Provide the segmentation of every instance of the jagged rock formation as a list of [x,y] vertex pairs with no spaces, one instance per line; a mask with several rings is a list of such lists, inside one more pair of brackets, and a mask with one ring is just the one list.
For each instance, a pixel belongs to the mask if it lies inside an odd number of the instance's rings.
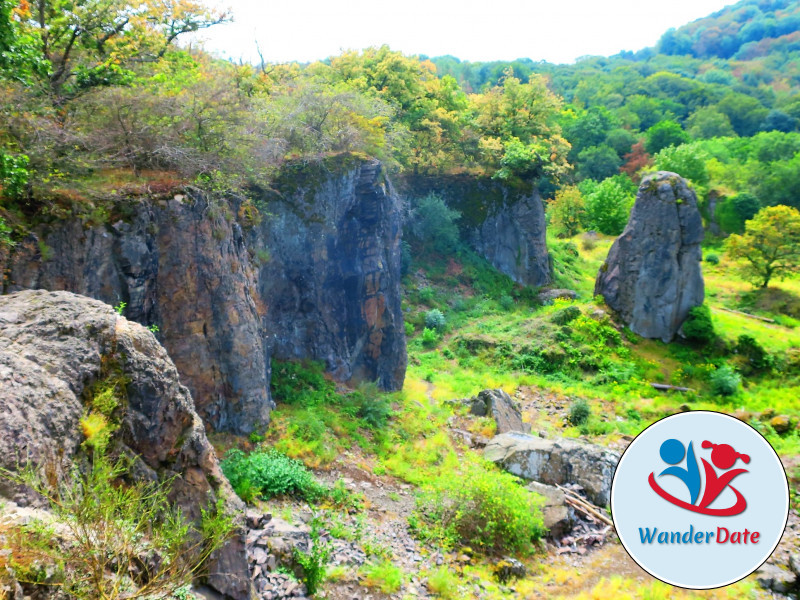
[[271,404],[269,389],[271,357],[321,359],[339,380],[376,380],[384,389],[400,389],[407,363],[400,301],[400,248],[401,224],[399,204],[377,161],[342,156],[322,164],[291,167],[278,179],[275,190],[263,192],[257,203],[236,199],[219,201],[193,190],[123,203],[126,217],[116,218],[108,225],[87,228],[77,220],[41,225],[6,258],[4,293],[35,288],[72,291],[113,304],[126,301],[125,316],[146,325],[158,324],[158,334],[195,399],[198,412],[212,429],[248,433],[268,420]]
[[572,483],[582,486],[587,497],[594,503],[600,506],[604,506],[609,503],[612,478],[620,457],[615,453],[596,445],[564,439],[545,439],[526,434],[512,432],[499,435],[491,439],[484,450],[484,458],[496,463],[507,471],[524,479],[550,485],[561,485]]
[[647,338],[659,338],[666,342],[671,341],[686,319],[691,308],[702,304],[704,297],[704,285],[700,266],[701,256],[701,244],[704,234],[696,196],[685,180],[675,173],[658,172],[643,179],[627,227],[614,243],[597,277],[594,295],[602,295],[607,303],[635,333]]
[[552,266],[546,243],[546,222],[543,202],[535,187],[513,188],[491,179],[457,175],[446,177],[410,177],[401,182],[403,196],[409,198],[434,193],[442,197],[449,206],[460,211],[462,215],[460,226],[467,242],[496,268],[518,283],[531,286],[544,286],[552,282]]
[[[0,297],[0,419],[0,467],[13,471],[28,462],[58,476],[66,472],[80,453],[83,437],[79,424],[91,386],[109,375],[108,368],[117,369],[126,380],[126,405],[121,408],[120,426],[116,434],[122,452],[140,457],[134,472],[145,478],[173,479],[170,497],[191,519],[199,519],[203,508],[223,497],[229,510],[238,513],[244,508],[222,473],[188,390],[180,384],[178,374],[166,351],[146,328],[122,318],[107,304],[67,292],[24,291]],[[239,517],[240,532],[216,555],[208,585],[237,600],[249,600],[250,582],[246,559],[243,518]],[[36,500],[29,492],[0,478],[0,494],[24,506]]]
[[491,416],[496,424],[496,432],[500,434],[513,431],[520,432],[527,432],[531,427],[523,422],[520,409],[511,397],[502,389],[482,390],[477,396],[469,400],[471,414],[478,416]]

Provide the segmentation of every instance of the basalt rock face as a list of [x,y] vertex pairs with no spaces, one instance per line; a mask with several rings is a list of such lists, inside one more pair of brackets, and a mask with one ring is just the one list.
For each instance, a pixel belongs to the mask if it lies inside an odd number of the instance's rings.
[[126,301],[125,316],[142,324],[159,326],[158,337],[167,349],[205,422],[213,429],[247,434],[268,421],[272,403],[269,392],[271,357],[321,359],[339,380],[376,380],[385,390],[401,388],[406,365],[405,339],[400,304],[400,250],[401,220],[398,202],[377,161],[350,157],[333,163],[286,170],[273,191],[263,192],[255,204],[237,199],[215,200],[193,190],[132,202],[126,218],[90,228],[75,220],[40,226],[5,259],[5,293],[26,289],[67,290],[115,304]]
[[399,202],[378,161],[367,161],[350,168],[343,168],[338,176],[325,175],[319,168],[288,170],[276,184],[279,193],[268,199],[266,210],[270,216],[249,237],[248,246],[269,248],[270,257],[260,272],[258,294],[269,301],[269,329],[276,359],[311,358],[323,361],[338,380],[376,380],[383,389],[395,390],[402,387],[406,365],[405,336],[400,303],[400,242],[402,233]]
[[243,432],[268,420],[270,407],[268,350],[265,330],[266,308],[256,294],[256,269],[244,244],[240,225],[225,218],[220,207],[201,197],[178,194],[155,202],[141,201],[134,207],[131,219],[86,229],[78,220],[41,228],[17,246],[10,262],[5,292],[28,289],[67,290],[115,305],[126,301],[125,316],[146,325],[157,324],[159,336],[196,401],[197,410],[212,428]]
[[702,304],[704,297],[704,284],[701,271],[701,244],[704,233],[695,193],[689,188],[686,181],[675,173],[659,172],[645,178],[642,182],[627,227],[614,243],[597,277],[594,295],[602,295],[609,307],[616,311],[635,333],[647,338],[658,338],[666,342],[672,340],[686,319],[691,308]]
[[465,237],[474,250],[485,258],[497,269],[518,283],[531,286],[543,286],[552,283],[552,266],[546,243],[546,222],[543,202],[535,186],[514,188],[486,178],[457,175],[446,177],[408,177],[401,183],[402,195],[408,199],[434,193],[442,197],[449,206],[461,212],[460,226]]
[[[139,477],[171,481],[171,499],[192,520],[201,518],[201,509],[209,507],[220,497],[239,522],[239,531],[216,556],[208,584],[229,597],[244,600],[251,596],[245,549],[243,507],[223,475],[188,390],[180,383],[178,373],[163,347],[147,329],[120,316],[107,304],[67,292],[49,292],[38,290],[0,296],[0,434],[0,467],[13,471],[27,462],[57,477],[63,476],[82,452],[83,437],[79,423],[94,384],[110,376],[110,368],[127,380],[125,402],[118,409],[120,425],[115,435],[114,450],[141,458],[133,472]],[[37,501],[30,491],[0,479],[0,494],[24,506]]]

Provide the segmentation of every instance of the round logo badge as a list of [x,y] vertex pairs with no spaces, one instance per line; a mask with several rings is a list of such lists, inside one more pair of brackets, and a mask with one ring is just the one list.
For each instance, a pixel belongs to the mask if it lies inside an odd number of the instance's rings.
[[731,584],[753,572],[770,556],[780,541],[788,519],[789,489],[785,471],[774,449],[756,430],[734,417],[710,411],[693,411],[667,417],[651,425],[632,442],[621,457],[613,479],[611,494],[611,509],[616,531],[624,547],[633,560],[654,577],[675,586],[694,589],[711,589]]

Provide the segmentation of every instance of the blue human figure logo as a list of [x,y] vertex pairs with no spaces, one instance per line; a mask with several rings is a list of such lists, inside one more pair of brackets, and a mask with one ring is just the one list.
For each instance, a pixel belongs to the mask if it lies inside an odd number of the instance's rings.
[[[701,479],[699,467],[693,449],[692,443],[690,441],[687,452],[682,442],[676,439],[668,439],[661,444],[660,451],[660,455],[665,463],[672,465],[660,473],[660,476],[667,475],[672,475],[677,477],[682,480],[687,487],[690,494],[690,504],[694,505],[699,496],[701,487]],[[677,466],[686,456],[686,468]]]

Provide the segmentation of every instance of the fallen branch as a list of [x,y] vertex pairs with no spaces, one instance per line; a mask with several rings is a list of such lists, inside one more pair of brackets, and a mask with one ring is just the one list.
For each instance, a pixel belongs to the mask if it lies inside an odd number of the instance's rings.
[[773,319],[759,316],[723,307],[715,307],[724,311],[732,313],[749,318],[769,323],[775,324],[777,322]]
[[613,527],[613,521],[607,516],[601,512],[599,508],[592,505],[589,502],[573,491],[556,484],[556,487],[565,493],[565,499],[568,504],[574,508],[608,525]]
[[670,390],[682,392],[690,392],[695,390],[690,388],[675,386],[666,384],[656,383],[649,383],[650,386],[657,390],[666,391]]

